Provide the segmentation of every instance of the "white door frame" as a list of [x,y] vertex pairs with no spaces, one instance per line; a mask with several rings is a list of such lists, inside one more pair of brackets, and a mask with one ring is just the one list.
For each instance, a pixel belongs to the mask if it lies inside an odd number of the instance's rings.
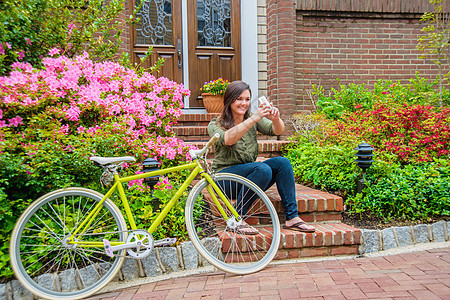
[[[252,108],[256,107],[254,103],[256,104],[258,93],[258,60],[257,37],[257,0],[241,0],[241,68],[242,80],[249,84],[252,90]],[[182,0],[182,29],[183,51],[183,77],[184,87],[189,89],[188,49],[187,0]],[[184,113],[206,113],[205,108],[196,108],[189,109],[189,97],[185,97],[184,102],[185,106]]]

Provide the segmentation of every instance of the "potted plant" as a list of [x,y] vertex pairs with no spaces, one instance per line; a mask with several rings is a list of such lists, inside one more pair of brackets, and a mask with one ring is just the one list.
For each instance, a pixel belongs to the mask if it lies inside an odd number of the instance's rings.
[[223,97],[225,90],[229,84],[229,81],[222,78],[217,79],[209,82],[205,82],[201,89],[202,93],[201,95],[202,97],[204,106],[208,113],[221,113],[223,106]]

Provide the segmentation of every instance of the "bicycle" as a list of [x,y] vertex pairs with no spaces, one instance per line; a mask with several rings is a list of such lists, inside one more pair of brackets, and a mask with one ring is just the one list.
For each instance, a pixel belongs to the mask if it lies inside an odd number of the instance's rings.
[[[185,224],[190,239],[200,255],[216,268],[234,274],[247,274],[261,270],[273,259],[279,246],[280,238],[280,226],[277,214],[267,195],[251,181],[233,174],[212,172],[206,160],[208,150],[219,137],[215,135],[202,150],[189,150],[192,161],[185,164],[120,178],[118,171],[122,164],[134,162],[135,157],[90,157],[92,161],[104,169],[101,181],[112,186],[105,195],[93,190],[75,187],[57,190],[44,195],[32,203],[19,218],[12,233],[10,249],[11,264],[17,279],[32,293],[43,298],[60,299],[78,299],[88,297],[101,289],[116,276],[125,258],[141,259],[147,257],[155,247],[173,244],[177,239],[170,238],[154,241],[152,234],[186,190],[190,188],[185,207]],[[148,230],[138,229],[123,186],[125,182],[181,171],[190,169],[190,174],[170,201],[165,205]],[[239,229],[244,222],[255,227],[260,232],[256,235],[243,234]],[[127,225],[121,209],[109,199],[116,190],[128,221]],[[199,175],[200,179],[192,188],[191,184]],[[244,206],[250,207],[245,211]]]

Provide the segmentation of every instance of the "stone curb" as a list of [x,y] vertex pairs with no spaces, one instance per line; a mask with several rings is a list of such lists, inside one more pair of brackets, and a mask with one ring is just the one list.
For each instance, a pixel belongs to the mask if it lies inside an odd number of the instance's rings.
[[[192,272],[196,273],[208,271],[210,272],[214,269],[203,259],[199,255],[191,242],[185,242],[175,247],[165,247],[155,248],[151,255],[141,260],[126,259],[121,270],[117,276],[113,281],[113,285],[124,286],[120,283],[139,280],[148,281],[161,280],[176,277],[184,276]],[[450,221],[440,221],[433,224],[422,224],[414,226],[393,227],[382,230],[377,230],[361,229],[361,243],[359,249],[360,255],[416,245],[425,243],[436,242],[436,243],[449,241]],[[33,296],[15,279],[5,284],[0,284],[0,300],[32,300]],[[104,292],[112,289],[108,286],[101,291]]]
[[441,221],[431,224],[421,224],[413,226],[392,227],[380,230],[361,229],[361,243],[359,247],[359,253],[362,254],[375,252],[424,243],[433,242],[442,242],[449,241],[450,221]]

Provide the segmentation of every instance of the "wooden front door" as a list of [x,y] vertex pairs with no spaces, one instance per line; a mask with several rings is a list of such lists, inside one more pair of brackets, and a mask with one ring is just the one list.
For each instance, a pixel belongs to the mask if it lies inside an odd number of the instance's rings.
[[202,107],[203,103],[200,100],[201,88],[204,82],[216,79],[221,77],[230,81],[236,80],[241,78],[240,37],[240,0],[215,0],[188,0],[188,24],[192,25],[188,27],[189,51],[189,85],[191,92],[189,107]]
[[[180,83],[183,82],[182,41],[181,2],[181,0],[136,0],[133,4],[137,6],[141,3],[141,8],[137,15],[139,19],[136,25],[132,27],[132,32],[131,39],[133,62],[140,64],[145,68],[149,68],[155,64],[160,57],[166,60],[159,72],[154,72],[153,75],[157,77],[163,76]],[[146,60],[142,64],[142,60],[145,56],[150,46],[153,47],[153,54]]]
[[[142,2],[142,6],[138,16],[140,20],[132,29],[131,39],[133,62],[140,63],[149,47],[153,47],[153,55],[142,65],[148,68],[154,64],[160,57],[164,58],[165,62],[160,72],[153,75],[158,76],[164,76],[179,83],[183,83],[191,90],[191,96],[188,103],[189,108],[199,108],[203,107],[200,94],[203,83],[221,77],[230,81],[241,79],[240,29],[240,0],[136,0],[134,6]],[[182,3],[186,3],[186,12],[187,18],[186,22],[182,22]],[[183,23],[187,28],[187,43],[183,43]],[[183,55],[183,51],[187,51],[187,55]],[[183,78],[183,74],[187,74],[187,78]],[[188,60],[183,62],[183,56]]]

